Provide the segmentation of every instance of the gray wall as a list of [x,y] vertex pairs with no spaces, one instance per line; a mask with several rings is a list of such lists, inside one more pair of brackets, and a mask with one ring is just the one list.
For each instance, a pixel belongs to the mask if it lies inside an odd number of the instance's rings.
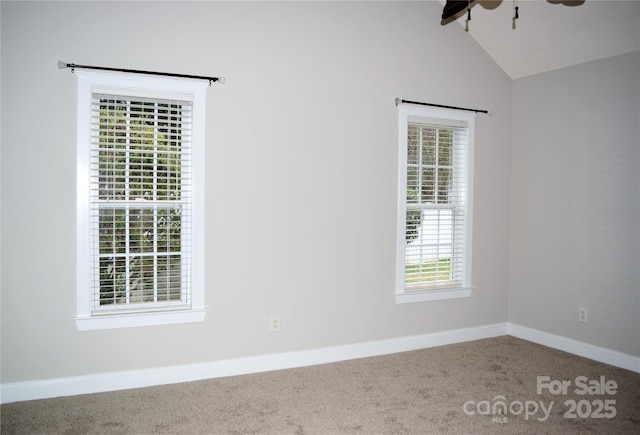
[[[525,326],[630,354],[640,357],[640,51],[513,81],[513,128],[509,321]],[[588,308],[588,323],[578,323],[578,307]]]
[[[1,2],[2,36],[2,383],[185,364],[361,342],[490,324],[507,320],[509,246],[510,164],[512,82],[460,26],[440,26],[438,2],[244,3],[5,2]],[[203,323],[78,333],[75,324],[75,77],[68,71],[55,68],[58,60],[83,64],[226,76],[227,84],[208,88],[206,179],[206,302],[211,309]],[[395,98],[492,109],[494,116],[479,116],[476,127],[473,294],[469,299],[398,305],[394,301],[397,116]],[[270,335],[268,326],[270,314],[280,314],[283,332]]]

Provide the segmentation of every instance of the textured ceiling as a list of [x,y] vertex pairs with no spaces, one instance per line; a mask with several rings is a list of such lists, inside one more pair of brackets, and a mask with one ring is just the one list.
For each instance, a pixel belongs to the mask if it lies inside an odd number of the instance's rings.
[[[590,61],[640,50],[640,0],[624,1],[609,0],[563,1],[567,3],[579,3],[574,6],[568,6],[556,0],[518,0],[519,18],[516,22],[516,30],[512,29],[514,0],[492,1],[480,1],[472,9],[472,19],[469,23],[469,32],[510,77],[514,79]],[[466,19],[464,14],[457,22],[464,27]]]

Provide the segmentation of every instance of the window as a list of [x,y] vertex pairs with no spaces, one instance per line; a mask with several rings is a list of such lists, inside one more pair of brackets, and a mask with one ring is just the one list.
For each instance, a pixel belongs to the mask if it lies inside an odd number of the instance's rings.
[[406,104],[400,104],[399,109],[399,150],[398,219],[396,302],[401,303],[465,297],[470,295],[472,180],[474,113]]
[[204,103],[206,82],[78,71],[78,96],[77,261],[77,324],[79,329],[98,329],[200,321],[204,319],[203,253],[204,183]]

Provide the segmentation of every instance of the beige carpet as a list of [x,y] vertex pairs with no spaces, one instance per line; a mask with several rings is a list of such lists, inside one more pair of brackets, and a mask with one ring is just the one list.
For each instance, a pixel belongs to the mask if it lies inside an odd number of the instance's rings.
[[[218,433],[298,434],[489,433],[562,433],[640,434],[640,374],[602,364],[515,338],[501,337],[416,351],[296,369],[124,391],[6,404],[1,406],[2,434],[159,433],[185,434]],[[546,388],[537,394],[538,376],[549,376]],[[506,403],[506,413],[501,413],[500,402]],[[566,394],[561,390],[562,382],[567,383]]]

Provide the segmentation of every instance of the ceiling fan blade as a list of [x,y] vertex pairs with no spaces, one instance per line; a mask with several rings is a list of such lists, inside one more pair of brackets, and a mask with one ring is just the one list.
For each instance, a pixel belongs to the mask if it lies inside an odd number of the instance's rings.
[[443,9],[442,18],[441,24],[444,25],[459,18],[465,10],[471,7],[477,0],[447,0],[445,5]]

